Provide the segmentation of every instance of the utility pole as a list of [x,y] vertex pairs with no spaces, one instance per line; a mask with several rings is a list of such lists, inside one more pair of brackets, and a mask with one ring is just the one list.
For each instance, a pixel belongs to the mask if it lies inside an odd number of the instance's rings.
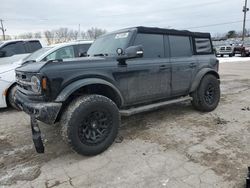
[[1,25],[0,29],[2,30],[3,36],[3,40],[5,40],[5,32],[6,30],[3,25],[3,21],[4,20],[0,19]]
[[79,41],[80,39],[80,23],[78,26],[78,37],[77,37]]
[[242,40],[244,44],[245,33],[245,30],[246,16],[247,11],[249,11],[249,8],[247,8],[247,0],[245,0],[245,6],[243,6],[244,18],[243,23],[243,27]]

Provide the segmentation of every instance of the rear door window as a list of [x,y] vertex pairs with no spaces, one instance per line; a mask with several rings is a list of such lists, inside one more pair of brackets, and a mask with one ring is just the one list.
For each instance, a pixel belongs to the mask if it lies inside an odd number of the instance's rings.
[[76,57],[82,57],[87,54],[87,52],[91,44],[78,44],[80,45],[76,45],[76,50],[77,52]]
[[[211,42],[209,38],[195,38],[196,53],[201,54],[207,54],[212,53],[212,49]],[[224,48],[220,50],[225,50],[225,48]]]
[[11,43],[4,46],[1,50],[2,51],[5,53],[5,57],[9,57],[14,55],[17,54],[22,54],[26,53],[24,43],[22,42],[13,42],[15,43]]
[[164,56],[164,48],[163,35],[159,34],[143,34],[139,33],[139,35],[138,33],[134,42],[134,46],[141,45],[143,46],[144,55],[143,53],[143,58],[163,58]]
[[186,36],[178,36],[170,35],[169,37],[170,49],[172,58],[173,57],[184,57],[191,56],[192,54],[192,49],[191,44],[190,37]]
[[26,48],[28,53],[31,53],[38,50],[38,49],[42,48],[42,47],[39,41],[29,41],[25,43],[27,47],[28,48]]

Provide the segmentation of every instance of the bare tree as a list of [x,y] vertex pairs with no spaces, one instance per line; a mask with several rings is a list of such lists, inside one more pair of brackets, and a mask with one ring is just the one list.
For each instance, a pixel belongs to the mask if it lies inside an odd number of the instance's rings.
[[86,36],[87,38],[92,40],[95,39],[100,36],[106,33],[107,31],[106,30],[92,27],[92,28],[87,30],[86,32]]
[[87,38],[86,33],[87,32],[82,31],[80,34],[80,38],[82,39],[86,39]]
[[24,33],[19,35],[16,37],[14,38],[19,39],[28,39],[33,38],[33,34],[30,32],[26,33]]
[[41,32],[37,32],[33,34],[34,38],[42,38],[42,36]]
[[54,33],[51,31],[48,30],[44,32],[44,35],[46,40],[49,45],[54,43]]
[[[5,40],[11,40],[13,38],[9,35],[5,35]],[[0,41],[3,41],[3,35],[0,35]]]
[[78,31],[74,30],[70,30],[68,34],[69,41],[70,40],[77,40],[78,38]]

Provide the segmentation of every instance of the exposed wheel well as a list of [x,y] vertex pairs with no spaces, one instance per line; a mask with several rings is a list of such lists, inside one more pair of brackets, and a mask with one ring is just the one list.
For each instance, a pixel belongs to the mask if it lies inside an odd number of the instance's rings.
[[209,74],[214,75],[217,79],[221,79],[220,78],[219,74],[213,71],[210,71],[206,73],[202,78],[207,75]]
[[118,93],[111,87],[103,84],[92,84],[90,85],[84,86],[80,88],[74,92],[64,101],[61,109],[59,113],[56,121],[59,121],[61,115],[65,109],[69,104],[72,101],[76,98],[85,94],[95,94],[102,95],[110,99],[116,104],[118,108],[122,105],[122,100]]
[[10,90],[15,86],[16,86],[16,83],[13,83],[7,90],[5,96],[6,103],[8,107],[10,106],[9,99],[8,98]]

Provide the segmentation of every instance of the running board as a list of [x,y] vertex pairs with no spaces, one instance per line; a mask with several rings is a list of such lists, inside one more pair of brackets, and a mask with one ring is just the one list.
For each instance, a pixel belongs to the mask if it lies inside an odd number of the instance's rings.
[[129,116],[144,112],[146,112],[156,110],[160,108],[171,104],[178,103],[191,100],[192,98],[188,96],[186,97],[184,97],[180,98],[167,101],[160,102],[147,105],[137,107],[124,110],[120,110],[121,117],[122,116]]

